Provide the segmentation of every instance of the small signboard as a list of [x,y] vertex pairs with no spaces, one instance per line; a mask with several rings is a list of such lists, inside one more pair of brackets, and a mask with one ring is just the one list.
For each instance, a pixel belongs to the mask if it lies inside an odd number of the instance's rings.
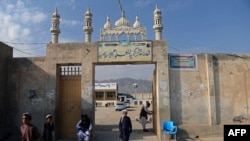
[[116,90],[117,88],[117,83],[95,83],[95,90],[105,90],[103,89],[110,90]]
[[169,57],[169,61],[170,69],[196,69],[197,64],[196,60],[197,62],[197,57],[196,55],[188,54],[170,54]]

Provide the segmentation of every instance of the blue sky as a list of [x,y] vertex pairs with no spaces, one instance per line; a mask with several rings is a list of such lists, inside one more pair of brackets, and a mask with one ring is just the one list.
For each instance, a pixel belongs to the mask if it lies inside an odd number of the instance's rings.
[[[159,9],[162,11],[164,29],[162,35],[164,40],[168,41],[168,49],[169,53],[227,53],[250,54],[250,0],[120,0],[128,20],[133,24],[137,14],[141,23],[146,28],[148,40],[154,40],[154,32],[152,28],[153,24],[153,12],[157,4]],[[83,26],[84,14],[89,7],[93,15],[93,25],[94,31],[92,35],[92,42],[99,41],[100,30],[106,21],[108,14],[113,25],[121,16],[120,8],[117,0],[0,0],[0,41],[4,42],[15,48],[14,51],[14,57],[33,56],[45,56],[46,45],[51,39],[51,35],[49,29],[51,25],[51,16],[57,6],[61,19],[61,33],[59,37],[59,42],[84,42],[84,34],[82,30]],[[148,69],[150,74],[149,79],[151,79],[152,69]],[[122,68],[122,66],[116,66],[116,68]],[[137,66],[145,71],[142,67]]]

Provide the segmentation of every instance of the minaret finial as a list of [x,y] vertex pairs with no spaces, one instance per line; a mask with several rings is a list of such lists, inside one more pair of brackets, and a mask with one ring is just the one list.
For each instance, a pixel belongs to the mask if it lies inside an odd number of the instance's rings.
[[58,14],[58,10],[56,6],[55,11],[55,13]]

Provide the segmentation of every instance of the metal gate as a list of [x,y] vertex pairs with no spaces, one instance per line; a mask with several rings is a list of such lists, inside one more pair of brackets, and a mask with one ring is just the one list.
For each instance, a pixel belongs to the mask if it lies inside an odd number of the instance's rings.
[[76,136],[75,127],[78,120],[80,120],[81,110],[81,67],[79,66],[60,66],[59,87],[59,91],[58,102],[59,100],[58,108],[59,112],[58,117],[59,123],[58,127],[59,133],[59,137],[62,138],[74,137]]

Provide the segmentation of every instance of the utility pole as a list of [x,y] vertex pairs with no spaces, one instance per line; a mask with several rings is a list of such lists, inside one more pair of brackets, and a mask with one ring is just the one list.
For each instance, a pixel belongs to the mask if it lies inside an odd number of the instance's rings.
[[136,83],[133,84],[134,90],[135,99],[137,99],[136,94],[136,89],[138,88],[138,84]]

